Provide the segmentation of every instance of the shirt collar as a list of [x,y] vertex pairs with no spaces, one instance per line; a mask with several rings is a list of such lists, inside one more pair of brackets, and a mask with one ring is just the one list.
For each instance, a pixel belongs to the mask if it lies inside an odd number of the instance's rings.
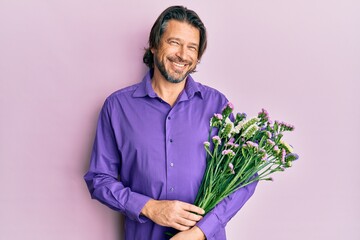
[[133,95],[133,97],[143,97],[148,96],[152,98],[154,98],[157,96],[153,89],[151,84],[152,72],[150,69],[146,74],[143,79],[138,85],[138,86],[134,92]]
[[[157,95],[153,89],[152,86],[151,81],[153,73],[153,71],[149,70],[142,80],[143,81],[139,83],[138,88],[134,91],[133,96],[134,97],[143,97],[148,96],[152,98],[158,97],[157,96]],[[195,82],[193,78],[189,75],[187,76],[186,82],[184,91],[182,92],[179,100],[181,100],[181,101],[190,99],[196,94],[198,94],[202,99],[202,93],[198,83]]]

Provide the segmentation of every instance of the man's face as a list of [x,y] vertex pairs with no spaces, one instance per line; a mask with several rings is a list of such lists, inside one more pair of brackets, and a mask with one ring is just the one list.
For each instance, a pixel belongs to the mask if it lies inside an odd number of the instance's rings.
[[158,70],[167,81],[174,83],[178,83],[184,80],[195,68],[197,64],[200,38],[200,33],[198,29],[187,23],[174,20],[170,20],[167,25],[166,29],[161,38],[159,46],[157,49],[150,49],[154,55],[155,72]]

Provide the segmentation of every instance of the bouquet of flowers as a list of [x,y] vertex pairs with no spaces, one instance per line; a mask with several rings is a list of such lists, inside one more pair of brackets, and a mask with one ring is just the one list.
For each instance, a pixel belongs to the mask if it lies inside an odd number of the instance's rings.
[[[285,123],[276,121],[272,123],[266,110],[262,109],[257,116],[247,120],[245,113],[239,113],[232,118],[233,106],[229,101],[221,113],[214,114],[210,121],[210,125],[209,140],[203,143],[207,154],[207,165],[202,182],[194,204],[204,209],[206,214],[216,206],[223,199],[238,189],[243,187],[255,181],[266,180],[273,180],[270,176],[273,172],[283,171],[287,168],[291,167],[293,161],[298,159],[298,155],[293,152],[293,148],[289,144],[282,140],[284,132],[294,130],[293,126]],[[218,135],[211,136],[216,127]]]

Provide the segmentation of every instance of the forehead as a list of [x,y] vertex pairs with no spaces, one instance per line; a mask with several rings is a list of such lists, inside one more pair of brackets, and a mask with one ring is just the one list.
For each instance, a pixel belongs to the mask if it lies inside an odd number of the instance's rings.
[[199,45],[200,39],[200,30],[186,22],[183,22],[175,20],[169,20],[167,24],[165,32],[163,33],[162,40],[166,40],[170,38],[176,38],[182,40],[182,41]]

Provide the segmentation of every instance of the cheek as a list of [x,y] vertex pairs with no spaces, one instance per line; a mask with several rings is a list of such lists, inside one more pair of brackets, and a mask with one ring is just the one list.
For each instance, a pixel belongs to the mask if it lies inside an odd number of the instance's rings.
[[192,52],[188,54],[189,58],[190,60],[191,58],[191,62],[192,60],[195,64],[196,63],[198,59],[198,55],[199,54],[195,53]]
[[161,50],[158,54],[159,59],[162,61],[166,61],[168,57],[168,56],[172,56],[172,54],[168,52],[162,51]]
[[196,66],[198,62],[198,58],[196,57],[192,57],[191,60],[193,64],[191,65]]

